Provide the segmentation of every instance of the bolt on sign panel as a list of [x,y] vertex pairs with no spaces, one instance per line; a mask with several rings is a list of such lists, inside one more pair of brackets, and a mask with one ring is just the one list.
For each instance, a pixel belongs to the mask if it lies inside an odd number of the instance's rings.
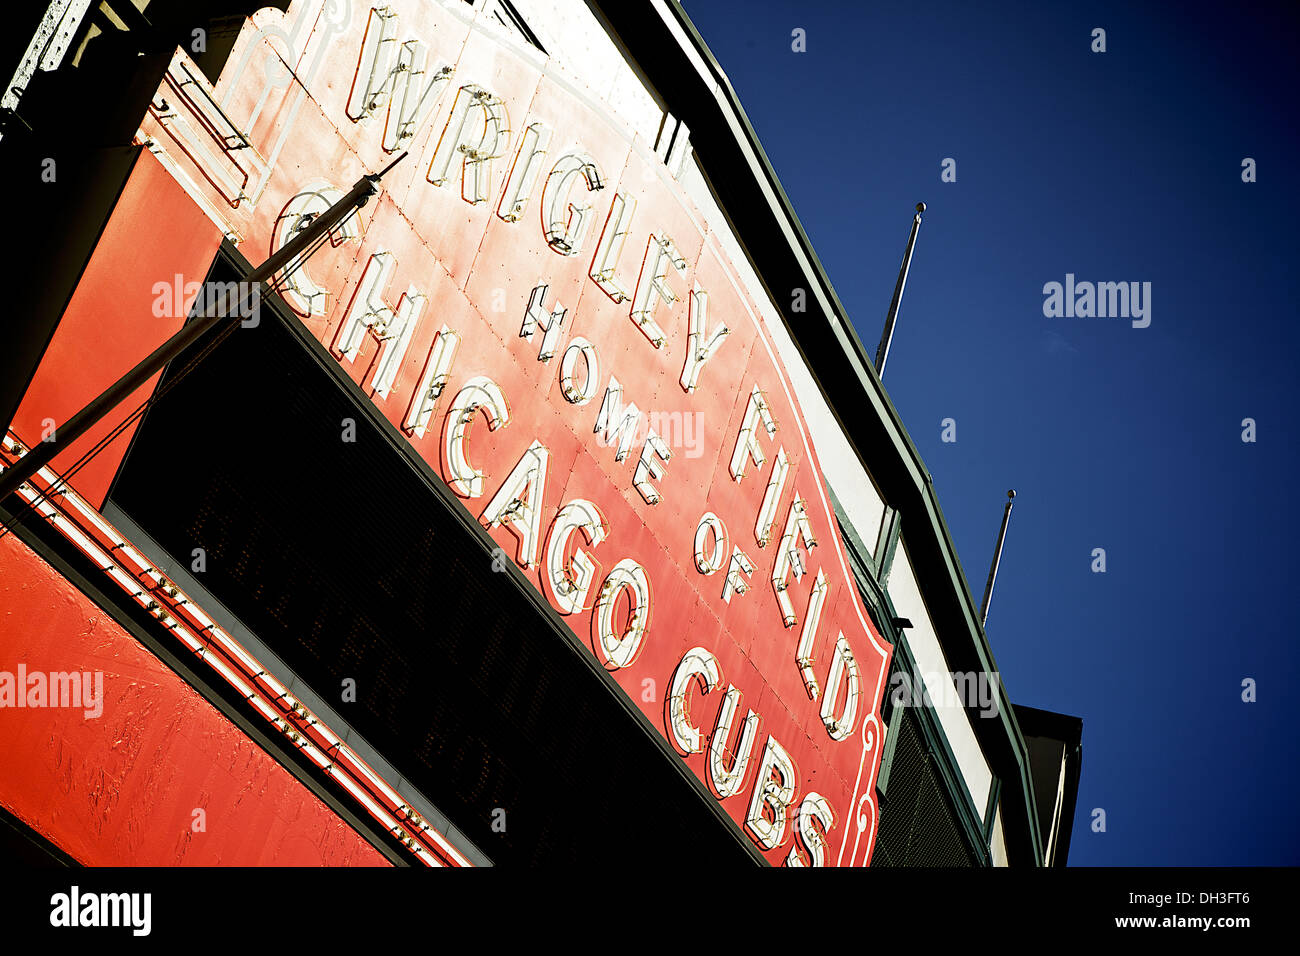
[[248,21],[214,87],[179,49],[138,136],[251,262],[260,262],[345,192],[358,177],[409,153],[385,178],[381,191],[292,277],[284,296],[305,326],[491,534],[503,559],[517,565],[770,863],[864,865],[871,859],[878,818],[875,791],[882,737],[879,713],[891,651],[865,614],[802,415],[769,333],[715,234],[652,149],[591,89],[463,3],[343,3],[302,0],[283,13],[264,8]]

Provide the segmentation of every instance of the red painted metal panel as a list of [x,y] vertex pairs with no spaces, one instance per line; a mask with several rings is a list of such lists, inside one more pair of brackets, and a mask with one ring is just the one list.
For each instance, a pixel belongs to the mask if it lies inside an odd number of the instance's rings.
[[[11,533],[0,540],[0,768],[0,804],[82,863],[89,865],[388,865],[382,855],[229,720]],[[35,701],[32,674],[102,673],[99,707],[51,706],[18,706],[12,693],[21,667],[27,676],[24,703]],[[202,810],[203,830],[196,830],[197,810]]]
[[[408,145],[411,154],[384,183],[384,194],[362,210],[357,238],[321,249],[308,271],[328,297],[305,321],[392,423],[404,430],[437,331],[445,323],[462,341],[426,435],[408,434],[419,453],[451,484],[444,451],[453,397],[472,376],[489,376],[507,396],[510,424],[493,432],[479,411],[467,441],[468,457],[485,476],[483,495],[464,502],[477,517],[535,439],[550,455],[540,507],[542,541],[563,504],[584,497],[601,508],[610,537],[593,548],[577,536],[566,553],[582,548],[598,566],[596,587],[623,558],[636,562],[649,580],[648,626],[635,658],[618,667],[607,661],[590,608],[566,618],[632,700],[669,740],[667,688],[685,652],[701,645],[716,657],[721,684],[706,694],[694,683],[688,693],[690,715],[707,747],[682,759],[711,787],[707,745],[729,683],[740,692],[739,720],[752,708],[761,722],[742,787],[721,804],[738,824],[746,826],[768,735],[791,757],[794,792],[778,844],[764,850],[772,863],[809,857],[791,822],[800,801],[815,791],[827,799],[835,817],[826,835],[827,863],[868,863],[876,829],[875,784],[881,752],[879,713],[891,649],[874,629],[862,605],[801,411],[766,325],[702,215],[649,150],[595,94],[532,55],[519,52],[486,22],[473,27],[434,4],[387,3],[396,42],[418,39],[429,50],[429,64],[453,63],[457,71]],[[201,149],[171,149],[183,121],[200,131],[212,117],[144,118],[142,126],[241,236],[251,261],[262,261],[295,194],[328,183],[345,190],[364,169],[377,169],[390,159],[380,146],[390,108],[382,102],[368,119],[349,116],[348,97],[357,82],[371,6],[355,3],[348,12],[301,0],[285,14],[263,10],[246,27],[212,96],[257,151],[245,199],[232,207],[197,160]],[[477,150],[458,155],[447,183],[430,182],[431,165],[461,88],[487,90],[508,118],[509,146],[486,171],[487,202],[467,203],[458,173]],[[396,341],[367,333],[353,358],[341,356],[340,338],[371,256],[391,253],[394,273],[376,297],[393,309],[409,287],[427,299],[389,395],[373,387],[377,365]],[[678,301],[659,304],[654,317],[666,336],[656,348],[633,318],[631,301],[617,302],[589,276],[616,193],[638,201],[616,275],[632,292],[648,279],[657,239],[671,238],[683,263],[665,277]],[[794,660],[814,577],[820,569],[830,584],[811,655],[824,694],[836,641],[843,634],[861,674],[856,720],[846,739],[833,740]],[[674,454],[655,483],[664,500],[649,505],[632,484],[646,427],[623,462],[592,433],[611,375],[623,386],[622,400],[659,414]],[[594,160],[604,188],[590,191],[579,181],[567,201],[591,206],[592,225],[578,255],[560,255],[546,241],[544,199],[549,167],[574,150]],[[693,556],[696,527],[705,511],[715,513],[727,529],[726,559],[738,547],[754,565],[747,592],[722,599],[726,570],[701,574]],[[554,137],[521,219],[505,222],[498,205],[528,123],[551,125]],[[788,579],[797,624],[786,626],[771,576],[795,496],[804,500],[815,547],[792,545],[808,573]],[[696,347],[688,339],[688,296],[696,287],[708,292],[708,329],[722,321],[731,330],[688,394],[678,380]],[[564,348],[579,335],[593,343],[601,365],[592,402],[579,406],[564,400],[558,376]],[[778,430],[758,433],[764,459],[734,481],[729,466],[755,386],[760,390]],[[567,308],[555,358],[538,362],[538,343],[520,337],[530,292],[547,284],[546,309]],[[767,544],[756,541],[755,521],[772,479],[779,447],[790,461]],[[526,573],[549,600],[543,552]],[[518,541],[508,530],[490,531],[505,553],[519,560]],[[621,632],[629,625],[627,597],[615,602],[614,622]]]
[[[181,327],[195,296],[184,296],[184,283],[202,282],[222,240],[221,231],[208,219],[152,154],[142,151],[10,427],[30,447],[42,439],[51,423],[57,428]],[[129,427],[80,471],[74,484],[87,499],[100,506],[135,430]],[[53,460],[53,467],[62,473],[122,422],[151,393],[157,382],[157,375]],[[183,276],[180,301],[163,302],[154,286],[160,283],[174,290],[177,276]]]

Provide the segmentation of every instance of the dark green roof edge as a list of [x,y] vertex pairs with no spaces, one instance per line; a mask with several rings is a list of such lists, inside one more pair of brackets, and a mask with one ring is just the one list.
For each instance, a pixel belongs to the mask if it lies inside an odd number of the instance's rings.
[[[739,241],[763,282],[844,434],[890,504],[902,511],[909,553],[921,579],[932,582],[937,571],[945,574],[952,588],[949,595],[923,589],[940,640],[954,670],[998,671],[980,617],[940,507],[931,476],[875,371],[874,364],[860,340],[727,77],[677,0],[586,0],[589,7],[663,106],[687,124],[703,169],[713,168],[710,184]],[[996,776],[1003,780],[1002,806],[1009,853],[1021,864],[1041,865],[1043,851],[1029,769],[1028,751],[1004,685],[999,681],[999,721],[980,720],[973,709],[971,723]],[[794,316],[781,305],[788,297],[776,293],[804,286],[823,308]],[[876,422],[846,424],[840,409],[859,407],[863,396],[870,402]],[[758,224],[766,210],[795,244],[775,242]],[[804,282],[773,289],[777,274]],[[894,448],[895,461],[884,460],[878,438]],[[711,77],[699,76],[691,52],[705,62]],[[965,630],[970,640],[964,647],[953,641],[954,631]],[[826,328],[809,321],[816,310],[824,313]],[[748,169],[755,178],[727,175],[738,169]],[[672,28],[674,24],[690,44],[689,50]],[[917,521],[918,508],[929,522]]]

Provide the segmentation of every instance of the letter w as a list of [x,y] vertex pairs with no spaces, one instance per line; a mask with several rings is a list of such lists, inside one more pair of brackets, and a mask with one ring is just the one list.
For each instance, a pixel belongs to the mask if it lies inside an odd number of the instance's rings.
[[408,144],[430,113],[442,90],[455,71],[445,64],[430,76],[426,71],[427,52],[423,44],[416,40],[409,40],[398,45],[399,18],[387,8],[372,8],[346,110],[352,121],[360,122],[384,107],[388,107],[382,145],[385,152],[395,152]]

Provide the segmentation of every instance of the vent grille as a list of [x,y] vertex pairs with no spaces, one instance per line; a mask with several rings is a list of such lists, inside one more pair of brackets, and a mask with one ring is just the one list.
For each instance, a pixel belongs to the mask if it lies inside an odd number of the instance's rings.
[[918,716],[913,708],[897,707],[893,710],[891,730],[900,734],[890,767],[886,797],[882,799],[880,827],[872,861],[872,866],[945,867],[971,867],[977,865],[977,859],[970,846],[926,747]]

